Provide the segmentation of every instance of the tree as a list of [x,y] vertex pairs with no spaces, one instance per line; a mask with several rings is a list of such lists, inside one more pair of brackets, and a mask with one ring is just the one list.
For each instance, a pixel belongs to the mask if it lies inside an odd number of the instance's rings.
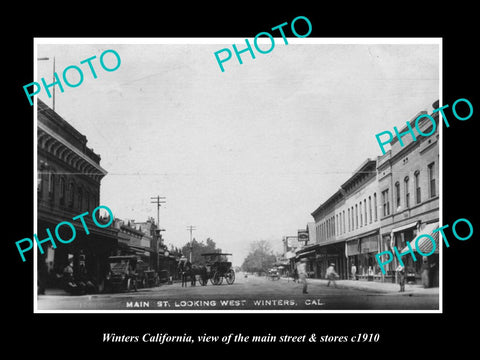
[[192,251],[192,264],[205,264],[205,257],[200,255],[204,253],[221,252],[221,249],[217,248],[214,240],[208,237],[205,242],[201,241],[199,242],[194,238],[191,245],[189,241],[180,249],[183,255],[190,259],[190,251]]
[[242,265],[242,270],[248,272],[263,273],[268,271],[272,267],[276,260],[275,256],[268,241],[266,240],[259,240],[251,243],[250,247],[250,251],[244,261]]

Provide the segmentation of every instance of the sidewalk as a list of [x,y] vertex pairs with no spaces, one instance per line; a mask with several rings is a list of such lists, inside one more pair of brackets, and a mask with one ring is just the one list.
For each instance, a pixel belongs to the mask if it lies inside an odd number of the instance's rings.
[[[358,280],[336,280],[337,288],[347,288],[372,292],[386,294],[396,294],[409,295],[413,294],[424,295],[439,295],[439,287],[426,288],[422,285],[414,284],[416,285],[405,284],[405,292],[399,293],[399,285],[394,283]],[[310,284],[317,284],[323,286],[327,286],[328,280],[324,279],[308,278],[307,281]],[[292,279],[280,278],[285,281],[292,281]],[[333,287],[333,284],[329,285]]]

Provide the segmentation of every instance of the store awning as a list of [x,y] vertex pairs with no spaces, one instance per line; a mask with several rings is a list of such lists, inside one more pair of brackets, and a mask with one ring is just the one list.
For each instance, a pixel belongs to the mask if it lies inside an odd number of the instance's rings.
[[391,230],[391,233],[393,233],[406,230],[417,226],[418,221],[415,221],[415,222],[407,224],[403,226],[395,228]]
[[[417,251],[417,249],[424,254],[429,254],[432,250],[434,246],[431,239],[433,239],[435,244],[435,249],[434,254],[439,254],[439,232],[432,232],[438,228],[438,223],[429,223],[424,228],[416,237],[411,243],[411,246],[414,251]],[[407,245],[400,253],[403,253],[409,250]],[[423,236],[419,239],[417,238],[422,235],[426,235],[428,236]]]
[[284,257],[287,259],[295,258],[296,254],[294,252],[290,251],[289,251],[285,253]]
[[312,251],[303,252],[299,254],[297,254],[296,258],[298,259],[302,258],[307,257],[316,253],[316,251],[314,250],[310,250]]

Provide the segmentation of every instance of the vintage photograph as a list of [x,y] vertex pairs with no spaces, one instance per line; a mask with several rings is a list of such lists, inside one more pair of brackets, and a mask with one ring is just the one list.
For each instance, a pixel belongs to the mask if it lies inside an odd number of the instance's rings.
[[[288,44],[280,37],[272,44],[267,36],[255,43],[242,38],[87,38],[35,38],[34,81],[26,94],[26,105],[35,108],[35,193],[34,294],[34,312],[355,312],[442,312],[442,239],[437,230],[441,225],[442,167],[441,159],[442,43],[440,38],[288,38]],[[220,66],[216,52],[223,60],[228,53],[232,56]]]

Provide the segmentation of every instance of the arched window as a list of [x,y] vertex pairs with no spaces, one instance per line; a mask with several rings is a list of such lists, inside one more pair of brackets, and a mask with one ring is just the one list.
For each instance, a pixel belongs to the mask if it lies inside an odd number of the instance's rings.
[[418,169],[414,174],[414,180],[415,192],[416,200],[415,198],[416,204],[419,204],[421,201],[421,197],[420,178],[420,172]]
[[371,196],[368,197],[369,209],[369,218],[370,220],[369,222],[371,225],[372,221],[372,207]]
[[364,200],[364,224],[366,227],[367,223],[367,203],[365,198]]
[[409,190],[409,178],[408,176],[404,178],[404,182],[405,200],[405,207],[408,208],[409,208],[410,193]]
[[398,211],[401,205],[400,187],[400,183],[397,181],[395,184],[395,192],[396,202],[395,207],[396,205],[397,211]]

